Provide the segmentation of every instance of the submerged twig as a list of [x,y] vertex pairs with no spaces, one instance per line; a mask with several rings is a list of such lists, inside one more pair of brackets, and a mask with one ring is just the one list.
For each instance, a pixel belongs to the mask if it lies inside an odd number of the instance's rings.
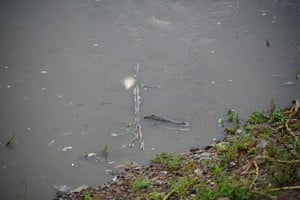
[[286,187],[274,188],[268,189],[269,192],[273,191],[288,190],[293,190],[300,189],[300,186],[288,186]]
[[[139,84],[137,83],[135,87],[133,92],[134,100],[134,107],[135,121],[136,131],[139,141],[140,145],[140,149],[143,150],[144,150],[144,141],[142,135],[142,129],[140,123],[140,110],[141,98],[139,92]],[[134,75],[135,78],[138,79],[139,71],[139,63],[137,63],[137,64]]]
[[253,181],[252,182],[251,186],[250,187],[252,188],[256,181],[259,177],[259,167],[256,161],[257,160],[253,160],[252,162],[255,167],[256,171],[256,175]]
[[11,137],[5,144],[6,147],[11,146],[14,140],[14,133],[12,133]]

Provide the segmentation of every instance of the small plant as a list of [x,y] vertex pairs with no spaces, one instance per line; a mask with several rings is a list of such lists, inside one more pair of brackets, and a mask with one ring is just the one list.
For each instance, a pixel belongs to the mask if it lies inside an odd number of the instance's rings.
[[152,200],[163,200],[163,199],[165,195],[161,193],[155,192],[151,192],[149,195],[149,199]]
[[267,120],[264,116],[262,112],[263,111],[256,111],[252,113],[247,122],[251,124],[261,124],[267,122]]
[[226,112],[227,117],[227,121],[231,123],[234,121],[235,113],[236,112],[232,109],[228,109],[227,114]]
[[152,183],[148,178],[142,177],[137,179],[132,183],[132,188],[134,192],[138,193],[144,191],[142,190],[148,189],[152,187]]
[[109,145],[108,144],[104,144],[102,147],[101,151],[102,155],[105,159],[106,161],[109,153]]
[[224,127],[225,123],[225,121],[236,126],[237,127],[239,126],[241,122],[240,123],[240,119],[239,114],[232,109],[228,109],[226,113],[225,112],[225,116],[218,119],[218,122],[220,126]]
[[[234,136],[230,142],[230,145],[227,145],[223,152],[222,159],[223,163],[227,163],[233,160],[237,159],[241,156],[247,153],[250,153],[248,152],[250,149],[250,145],[252,145],[254,141],[254,138],[250,136],[246,135],[245,136],[239,135],[238,136]],[[254,151],[253,153],[255,153]]]
[[88,193],[85,193],[84,196],[84,200],[93,200],[92,196]]
[[167,168],[173,171],[180,169],[181,166],[183,161],[183,157],[178,155],[174,155],[170,153],[162,153],[154,156],[151,160],[152,163],[157,163],[161,164]]
[[213,173],[216,177],[220,177],[221,176],[224,169],[221,165],[215,165],[212,170]]
[[185,197],[188,192],[189,187],[195,183],[195,179],[193,178],[187,177],[189,176],[185,176],[183,177],[179,177],[178,181],[174,182],[172,186],[173,192],[177,193],[180,198],[181,199]]
[[197,191],[195,199],[208,200],[223,198],[235,199],[240,200],[247,200],[254,199],[255,195],[250,189],[240,187],[239,185],[239,181],[232,177],[227,177],[226,180],[218,182],[215,188],[208,187],[206,184],[199,184],[196,190]]
[[279,123],[284,122],[286,118],[283,113],[281,109],[277,108],[272,112],[271,111],[270,118],[270,123]]

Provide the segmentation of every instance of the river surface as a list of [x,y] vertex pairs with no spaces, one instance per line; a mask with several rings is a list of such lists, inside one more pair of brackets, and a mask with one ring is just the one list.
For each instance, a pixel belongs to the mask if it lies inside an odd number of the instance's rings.
[[[186,150],[193,146],[203,146],[222,133],[222,128],[218,126],[217,121],[228,108],[234,108],[244,120],[252,110],[267,109],[272,97],[279,106],[288,106],[292,100],[300,97],[300,82],[296,78],[296,74],[300,67],[300,3],[296,0],[148,0],[2,0],[0,4],[0,125],[0,177],[1,199],[51,199],[55,197],[54,185],[64,184],[72,188],[85,184],[92,186],[97,186],[112,178],[107,170],[130,159],[142,164],[147,164],[152,155],[163,151],[178,152]],[[138,141],[133,148],[121,148],[130,142],[133,136],[127,135],[112,137],[112,133],[119,134],[128,123],[134,123],[134,111],[133,88],[126,90],[122,84],[123,78],[134,75],[136,64],[140,65],[138,85],[140,86],[141,106],[140,114],[145,150],[140,150]],[[148,121],[141,117],[153,114],[174,120],[189,121],[191,130],[180,130],[182,127]],[[83,155],[87,153],[99,153],[106,143],[109,147],[108,159],[86,160]],[[14,141],[10,147],[3,147],[13,133]]]

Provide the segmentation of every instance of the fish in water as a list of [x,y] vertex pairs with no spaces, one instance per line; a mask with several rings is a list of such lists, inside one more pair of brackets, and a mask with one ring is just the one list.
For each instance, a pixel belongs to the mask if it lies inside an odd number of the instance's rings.
[[184,121],[177,121],[161,117],[154,115],[148,115],[150,116],[145,116],[144,119],[145,119],[161,122],[167,123],[183,126],[188,127],[190,126],[188,122]]

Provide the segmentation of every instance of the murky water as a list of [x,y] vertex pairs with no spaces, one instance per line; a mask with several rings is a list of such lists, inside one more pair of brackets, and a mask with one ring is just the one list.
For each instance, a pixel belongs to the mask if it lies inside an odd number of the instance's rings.
[[[27,1],[5,0],[0,2],[0,100],[1,116],[0,140],[3,144],[14,132],[15,142],[11,148],[0,148],[0,177],[1,199],[50,199],[54,197],[53,184],[65,184],[73,188],[83,184],[97,186],[112,177],[104,172],[115,165],[130,160],[145,164],[154,153],[165,151],[183,151],[192,146],[209,144],[213,137],[218,137],[222,130],[217,124],[217,119],[230,107],[238,111],[244,119],[253,110],[267,107],[272,97],[282,106],[299,97],[300,82],[295,79],[297,70],[300,66],[300,3],[295,0],[269,0],[263,1],[231,0],[227,1],[211,0],[113,0],[33,0]],[[190,131],[178,131],[166,124],[159,124],[141,119],[145,144],[145,151],[139,150],[137,142],[134,148],[121,148],[131,140],[131,136],[112,137],[110,133],[120,133],[125,124],[134,121],[133,89],[125,90],[122,81],[124,77],[133,75],[136,64],[140,64],[139,84],[155,87],[141,88],[140,94],[142,98],[141,116],[153,114],[177,120],[186,120],[191,124]],[[108,161],[90,162],[81,158],[85,152],[99,152],[106,143],[110,145]]]

